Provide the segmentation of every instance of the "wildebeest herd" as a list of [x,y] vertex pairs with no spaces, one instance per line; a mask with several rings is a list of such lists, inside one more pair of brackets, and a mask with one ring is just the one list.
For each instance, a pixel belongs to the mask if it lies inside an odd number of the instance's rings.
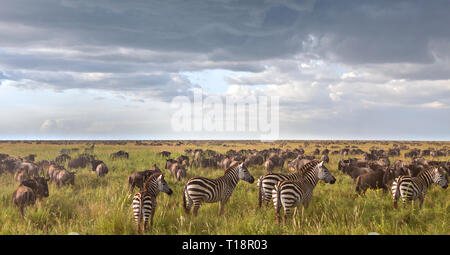
[[[174,192],[166,181],[164,171],[178,182],[183,182],[183,194],[179,194],[185,214],[189,215],[192,208],[195,217],[202,203],[219,203],[219,215],[223,213],[225,205],[230,198],[240,179],[252,183],[257,179],[259,208],[272,202],[275,208],[276,219],[281,222],[281,207],[284,211],[284,223],[289,217],[293,208],[295,217],[302,204],[302,211],[307,209],[311,201],[315,187],[320,180],[330,184],[336,183],[336,178],[326,166],[329,162],[329,155],[341,155],[336,169],[353,179],[356,194],[363,195],[367,189],[381,189],[385,192],[390,191],[395,209],[400,198],[404,204],[409,200],[413,201],[418,199],[421,208],[428,187],[434,183],[445,189],[448,187],[449,161],[441,161],[439,157],[449,156],[450,150],[443,149],[437,150],[432,148],[423,150],[406,148],[394,145],[392,149],[384,150],[374,148],[366,152],[355,147],[336,150],[326,148],[321,151],[317,148],[308,156],[303,148],[288,149],[274,148],[261,150],[251,149],[243,149],[238,151],[231,149],[223,153],[208,149],[185,149],[183,154],[172,158],[173,152],[161,151],[156,154],[166,162],[162,170],[155,164],[143,171],[137,171],[128,176],[126,182],[129,192],[133,192],[137,186],[139,192],[133,196],[132,210],[138,233],[146,230],[148,222],[152,226],[158,192],[164,192],[170,195]],[[100,178],[108,174],[109,170],[105,163],[94,155],[94,145],[72,159],[69,154],[75,151],[62,150],[54,160],[43,160],[35,162],[36,153],[23,157],[16,157],[0,153],[0,173],[10,173],[19,184],[12,197],[12,201],[19,209],[21,215],[25,217],[24,208],[49,195],[48,182],[53,183],[59,188],[68,185],[75,185],[77,170],[89,167]],[[198,176],[188,173],[200,168],[223,169],[225,174],[215,179]],[[121,150],[110,155],[110,160],[130,160],[130,153]],[[255,179],[251,172],[253,166],[264,167],[267,173]],[[411,160],[396,160],[392,162],[392,157],[399,157],[402,150],[407,150],[403,156]],[[432,157],[431,161],[423,157]],[[192,177],[184,181],[188,175]]]

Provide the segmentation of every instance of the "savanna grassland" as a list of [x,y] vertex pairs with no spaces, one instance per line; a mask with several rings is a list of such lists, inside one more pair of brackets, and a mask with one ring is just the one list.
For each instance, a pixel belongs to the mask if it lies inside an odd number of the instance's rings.
[[[449,234],[450,204],[448,191],[434,185],[428,190],[422,209],[418,209],[418,203],[394,210],[392,198],[389,193],[384,193],[380,190],[368,190],[364,196],[356,195],[352,179],[336,169],[341,155],[330,155],[330,162],[325,164],[337,180],[333,185],[320,182],[315,189],[313,199],[302,220],[300,213],[294,223],[281,226],[277,224],[273,205],[258,210],[258,188],[256,183],[239,182],[232,196],[226,206],[224,215],[218,216],[218,204],[204,204],[200,208],[198,217],[185,217],[182,205],[182,197],[185,179],[178,183],[164,168],[165,158],[157,156],[158,152],[165,150],[172,152],[171,159],[183,154],[185,149],[209,149],[223,153],[228,150],[278,148],[291,149],[302,147],[307,155],[311,155],[315,148],[335,150],[354,145],[367,152],[373,146],[382,149],[392,148],[394,142],[383,142],[369,141],[362,143],[355,141],[309,141],[309,146],[305,147],[303,141],[287,141],[271,143],[252,141],[185,141],[180,145],[176,145],[177,141],[162,141],[160,146],[139,146],[133,141],[123,145],[107,145],[97,140],[94,153],[97,159],[103,160],[109,168],[109,173],[103,178],[99,178],[90,168],[78,169],[75,179],[75,185],[58,188],[53,184],[49,183],[50,196],[25,209],[26,220],[22,218],[17,207],[12,204],[12,194],[19,185],[10,174],[0,174],[0,235],[37,234],[65,235],[71,232],[82,234],[117,235],[130,235],[137,234],[132,215],[131,204],[134,193],[127,191],[127,178],[132,172],[145,170],[156,164],[166,175],[166,179],[173,192],[172,197],[162,192],[158,197],[158,206],[154,219],[153,231],[147,234],[191,235],[204,234],[208,235],[239,234],[273,235],[336,234],[360,234],[365,235],[371,232],[390,235],[407,234],[422,235]],[[56,159],[61,149],[80,148],[80,152],[70,154],[74,157],[90,146],[85,141],[71,144],[27,144],[20,142],[13,144],[9,142],[0,143],[0,153],[5,153],[15,157],[36,154],[36,161]],[[211,169],[189,168],[187,177],[200,176],[215,178],[224,174],[222,169]],[[415,147],[420,149],[450,147],[450,142],[440,142],[436,144],[426,142],[406,143],[411,149]],[[109,155],[120,150],[129,152],[130,160],[110,160]],[[248,168],[255,179],[266,173],[264,166],[252,166]],[[402,157],[390,157],[391,163],[398,159],[402,159],[406,150],[401,150]],[[450,160],[448,156],[437,158],[441,161]],[[350,155],[345,157],[362,157],[359,155]],[[286,168],[282,172],[289,173]]]

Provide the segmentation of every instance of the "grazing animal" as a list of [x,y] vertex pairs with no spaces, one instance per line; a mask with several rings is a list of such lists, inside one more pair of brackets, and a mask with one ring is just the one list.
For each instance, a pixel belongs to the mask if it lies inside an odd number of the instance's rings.
[[322,161],[329,163],[329,160],[328,153],[324,154],[323,153],[320,159]]
[[68,155],[66,154],[62,154],[58,156],[55,159],[55,161],[56,163],[61,165],[65,163],[66,161],[71,159],[72,158]]
[[157,203],[156,198],[159,192],[164,192],[171,196],[173,192],[168,185],[164,178],[164,175],[160,173],[154,173],[147,179],[144,185],[144,190],[139,192],[134,196],[132,204],[134,217],[137,228],[138,233],[141,233],[141,226],[143,222],[143,230],[146,231],[147,225],[150,218],[150,229],[153,225],[153,217],[156,209]]
[[254,178],[250,173],[244,163],[241,163],[226,169],[224,175],[216,179],[210,179],[203,177],[194,177],[188,180],[185,185],[183,195],[183,206],[186,215],[189,215],[191,207],[193,206],[193,214],[195,217],[202,202],[211,203],[220,202],[219,209],[219,215],[223,214],[224,207],[240,179],[250,183],[254,183]]
[[35,204],[36,199],[40,199],[43,197],[49,197],[48,184],[47,184],[48,180],[43,177],[35,177],[22,182],[21,182],[20,186],[13,193],[13,203],[20,208],[19,210],[23,218],[25,218],[24,214],[24,210],[27,206]]
[[26,170],[24,169],[19,169],[14,175],[14,179],[20,183],[30,178],[30,176]]
[[98,165],[103,164],[101,163],[105,163],[104,162],[100,160],[95,160],[95,159],[90,162],[92,167],[91,169],[92,171],[96,171]]
[[283,222],[285,224],[292,208],[295,207],[294,216],[295,217],[299,208],[303,203],[302,213],[303,215],[303,210],[308,207],[309,204],[313,195],[313,191],[319,180],[323,180],[327,183],[334,184],[336,180],[335,178],[323,164],[323,160],[321,162],[303,172],[301,178],[294,180],[287,180],[279,181],[275,186],[272,192],[272,197],[276,211],[277,222],[280,223],[280,209],[282,205],[284,209],[284,217]]
[[434,183],[440,186],[445,190],[448,186],[448,175],[445,170],[435,166],[432,166],[428,168],[421,171],[416,177],[404,176],[400,176],[395,179],[392,185],[391,189],[394,202],[394,208],[397,208],[397,200],[401,197],[404,207],[406,202],[407,201],[413,201],[419,198],[419,206],[421,209],[428,187],[433,183]]
[[368,188],[375,189],[379,189],[379,188],[383,189],[383,193],[384,192],[388,189],[387,188],[384,181],[385,172],[381,170],[377,170],[375,171],[363,174],[357,177],[355,181],[356,185],[355,189],[358,194],[364,194]]
[[112,153],[110,156],[111,159],[129,159],[129,153],[121,150],[115,153]]
[[156,173],[161,173],[160,169],[154,165],[153,168],[148,170],[135,172],[131,174],[128,178],[128,189],[132,192],[136,186],[140,189],[138,190],[143,190],[145,181],[147,180],[147,178]]
[[171,154],[172,153],[167,151],[163,151],[156,154],[159,156],[164,157],[169,157]]
[[268,159],[264,164],[265,167],[267,172],[270,173],[272,173],[274,169],[275,165],[273,161],[270,159]]
[[58,170],[57,173],[54,174],[54,180],[58,188],[62,186],[62,185],[66,185],[71,184],[69,185],[74,185],[75,176],[76,172],[69,172],[68,170],[62,169],[63,170]]
[[347,174],[354,180],[359,176],[363,174],[368,173],[374,171],[370,168],[364,167],[359,167],[352,165],[350,165],[343,168],[343,172]]
[[309,162],[299,169],[297,172],[290,174],[272,173],[261,176],[258,180],[257,185],[259,186],[258,203],[259,207],[261,207],[263,201],[269,202],[272,197],[272,191],[275,185],[278,181],[287,180],[293,180],[301,178],[303,172],[307,171],[317,166],[321,162],[316,159]]
[[108,169],[106,165],[107,164],[101,163],[96,167],[96,173],[98,177],[102,177],[107,174],[109,170]]

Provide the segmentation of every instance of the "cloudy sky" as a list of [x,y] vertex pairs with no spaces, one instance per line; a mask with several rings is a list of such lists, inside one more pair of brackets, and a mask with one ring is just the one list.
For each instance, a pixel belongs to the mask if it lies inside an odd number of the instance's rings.
[[375,139],[450,140],[450,1],[362,1],[200,0],[123,1],[57,0],[28,1],[18,0],[3,2],[0,13],[0,139],[259,139],[259,132],[178,132],[171,126],[172,100],[178,96],[192,96],[193,88],[202,88],[205,95],[236,96],[279,96],[279,117],[280,139]]

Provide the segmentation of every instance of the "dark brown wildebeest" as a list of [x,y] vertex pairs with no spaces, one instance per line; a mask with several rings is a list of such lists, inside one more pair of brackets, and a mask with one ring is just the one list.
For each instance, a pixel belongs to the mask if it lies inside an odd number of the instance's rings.
[[91,164],[91,169],[92,171],[96,171],[98,165],[103,164],[101,163],[105,163],[104,162],[100,160],[95,160],[95,159],[90,162]]
[[18,189],[13,192],[13,203],[19,207],[19,210],[23,218],[25,218],[24,214],[24,210],[27,206],[35,204],[36,199],[40,199],[43,197],[48,197],[49,195],[48,186],[47,181],[49,180],[42,177],[34,177],[23,182],[19,185]]
[[136,186],[140,189],[138,190],[143,190],[145,181],[146,181],[148,177],[155,173],[161,173],[160,169],[155,165],[152,165],[154,166],[150,169],[142,171],[135,172],[131,174],[128,178],[128,189],[129,191],[133,191]]
[[121,150],[115,153],[112,153],[110,156],[110,158],[114,160],[115,159],[129,159],[129,153]]
[[180,156],[176,158],[176,161],[181,164],[183,164],[187,166],[189,166],[189,157],[185,155],[180,155]]
[[264,162],[264,157],[260,155],[251,154],[253,155],[249,155],[245,160],[245,164],[246,166],[257,165],[262,165]]
[[156,154],[159,156],[162,157],[170,157],[171,153],[171,152],[166,151],[163,151]]
[[373,189],[383,189],[383,193],[387,191],[387,187],[385,182],[384,184],[384,178],[385,172],[381,170],[376,170],[371,172],[363,174],[358,176],[355,181],[356,185],[355,191],[359,194],[364,194],[368,188]]
[[349,166],[344,166],[343,171],[346,175],[347,174],[354,180],[359,176],[366,173],[372,172],[373,170],[367,167],[360,167],[352,165],[347,165]]
[[271,155],[268,159],[272,161],[274,167],[279,167],[281,171],[281,169],[282,169],[284,165],[285,159],[284,159],[281,157],[277,155]]
[[28,156],[24,157],[25,160],[30,162],[34,162],[35,161],[35,157],[38,155],[34,154],[29,154]]
[[55,159],[55,163],[60,164],[58,165],[63,165],[66,161],[71,160],[71,157],[69,155],[65,154],[62,154],[58,156]]
[[102,177],[107,174],[109,170],[108,169],[106,165],[107,164],[101,163],[96,167],[96,173],[98,177]]
[[86,168],[88,164],[89,163],[94,159],[82,156],[80,156],[74,159],[69,160],[68,164],[68,168],[73,169]]

